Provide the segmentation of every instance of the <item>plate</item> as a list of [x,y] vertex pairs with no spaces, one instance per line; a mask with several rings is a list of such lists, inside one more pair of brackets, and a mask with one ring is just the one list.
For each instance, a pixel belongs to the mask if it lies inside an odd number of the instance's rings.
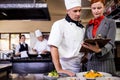
[[[79,72],[81,73],[76,73],[76,76],[79,77],[85,77],[83,75],[87,73],[88,72]],[[112,75],[108,73],[102,72],[98,72],[102,74],[103,74],[104,77],[112,77]]]
[[47,80],[57,80],[58,78],[59,77],[54,77],[44,76],[44,79]]
[[64,77],[63,78],[59,78],[56,80],[87,80],[83,77]]

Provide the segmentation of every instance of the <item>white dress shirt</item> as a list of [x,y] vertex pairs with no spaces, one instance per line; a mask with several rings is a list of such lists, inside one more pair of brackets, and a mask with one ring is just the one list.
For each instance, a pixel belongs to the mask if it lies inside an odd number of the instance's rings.
[[[23,58],[24,57],[28,57],[27,52],[27,51],[23,51],[19,52],[20,46],[20,44],[24,44],[22,45],[27,46],[25,44],[27,43],[22,43],[22,42],[18,44],[15,49],[15,54],[20,53],[21,53],[21,57]],[[30,49],[28,45],[28,50]]]

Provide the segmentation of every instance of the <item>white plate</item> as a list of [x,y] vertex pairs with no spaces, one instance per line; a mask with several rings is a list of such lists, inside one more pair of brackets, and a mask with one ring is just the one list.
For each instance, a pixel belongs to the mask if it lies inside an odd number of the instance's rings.
[[54,77],[44,76],[44,79],[47,80],[57,80],[58,78],[59,77]]
[[[102,72],[98,72],[102,74],[103,74],[104,77],[112,77],[112,75],[108,73]],[[76,73],[76,76],[79,77],[83,77],[84,74],[88,72],[79,72],[81,73]]]
[[62,78],[58,78],[57,80],[87,80],[83,77],[78,77],[80,78],[76,77],[66,77]]

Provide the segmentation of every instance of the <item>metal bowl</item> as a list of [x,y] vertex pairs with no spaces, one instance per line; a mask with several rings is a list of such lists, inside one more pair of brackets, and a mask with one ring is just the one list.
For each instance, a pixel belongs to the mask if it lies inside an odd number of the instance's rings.
[[28,53],[28,57],[30,58],[34,58],[38,57],[38,55],[37,51],[30,50]]
[[51,56],[50,52],[48,52],[46,53],[40,54],[42,58],[47,58],[51,57]]
[[29,52],[28,57],[30,58],[34,58],[38,57],[38,54],[30,54]]

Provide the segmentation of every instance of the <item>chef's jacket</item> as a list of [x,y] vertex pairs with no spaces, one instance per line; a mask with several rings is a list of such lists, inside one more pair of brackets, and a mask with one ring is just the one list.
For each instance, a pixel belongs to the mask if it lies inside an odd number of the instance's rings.
[[45,50],[50,51],[50,49],[47,43],[47,40],[45,39],[42,41],[37,41],[33,49],[37,50],[38,54],[39,54],[43,53],[41,52]]
[[77,26],[76,25],[75,23],[66,21],[65,19],[61,19],[61,20],[56,21],[53,25],[51,30],[48,42],[49,45],[53,45],[57,47],[58,47],[59,54],[60,58],[60,61],[62,65],[61,65],[63,69],[65,69],[70,70],[74,72],[78,72],[80,68],[80,62],[81,58],[84,54],[79,52],[81,47],[81,45],[83,42],[84,35],[85,31],[85,28],[81,28]]

